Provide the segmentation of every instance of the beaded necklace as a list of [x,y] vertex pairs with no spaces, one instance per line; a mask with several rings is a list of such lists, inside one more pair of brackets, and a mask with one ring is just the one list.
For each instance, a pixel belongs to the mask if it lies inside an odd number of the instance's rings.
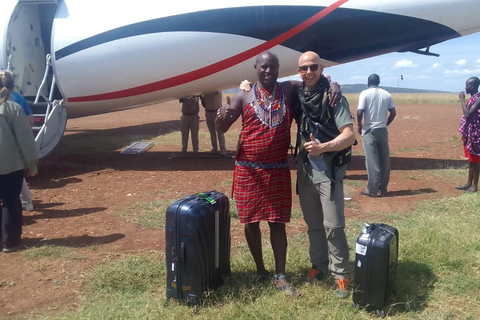
[[282,87],[276,82],[273,90],[271,94],[265,89],[256,81],[253,88],[254,94],[254,98],[252,102],[253,107],[257,116],[262,123],[270,127],[276,127],[282,122],[286,112],[286,107],[284,101],[284,95]]

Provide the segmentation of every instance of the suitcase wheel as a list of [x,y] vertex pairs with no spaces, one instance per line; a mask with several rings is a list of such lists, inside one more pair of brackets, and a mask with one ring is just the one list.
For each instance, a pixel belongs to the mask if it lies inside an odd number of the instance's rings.
[[384,318],[385,316],[385,310],[381,309],[383,310],[375,310],[375,315],[379,317]]

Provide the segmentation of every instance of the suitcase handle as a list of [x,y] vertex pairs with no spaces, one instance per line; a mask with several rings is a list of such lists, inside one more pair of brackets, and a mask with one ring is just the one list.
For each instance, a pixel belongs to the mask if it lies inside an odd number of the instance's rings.
[[185,266],[185,243],[183,240],[180,244],[180,245],[179,259],[180,265]]

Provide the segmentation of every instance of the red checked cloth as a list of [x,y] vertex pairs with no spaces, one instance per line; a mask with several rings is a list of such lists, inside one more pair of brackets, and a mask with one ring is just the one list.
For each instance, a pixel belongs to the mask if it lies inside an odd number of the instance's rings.
[[252,102],[243,107],[242,116],[242,130],[240,135],[239,148],[237,152],[233,183],[233,195],[241,223],[251,223],[263,220],[274,222],[285,223],[290,221],[292,200],[291,177],[287,159],[290,142],[290,128],[292,120],[290,109],[286,103],[277,103],[284,100],[282,91],[278,84],[275,91],[277,104],[271,107],[271,113],[266,115],[265,110],[258,110],[264,106]]

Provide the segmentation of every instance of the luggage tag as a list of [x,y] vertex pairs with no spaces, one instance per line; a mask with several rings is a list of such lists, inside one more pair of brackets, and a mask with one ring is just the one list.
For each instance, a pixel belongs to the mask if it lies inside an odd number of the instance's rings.
[[207,197],[205,193],[200,193],[199,196],[199,198],[204,200],[208,202],[208,203],[212,205],[216,204],[216,200],[210,197]]

